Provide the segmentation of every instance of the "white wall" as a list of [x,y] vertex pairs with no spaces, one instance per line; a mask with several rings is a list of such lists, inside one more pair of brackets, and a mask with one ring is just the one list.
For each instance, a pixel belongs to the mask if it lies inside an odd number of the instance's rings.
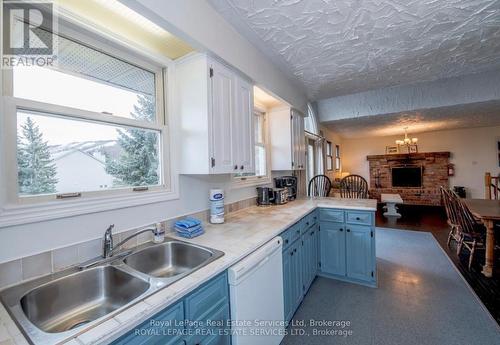
[[[420,152],[451,151],[451,157],[450,162],[455,164],[455,176],[450,178],[450,186],[466,186],[469,198],[484,198],[484,174],[488,171],[495,175],[500,173],[498,160],[497,141],[500,137],[500,126],[495,127],[487,127],[420,133],[416,134],[419,140],[418,147]],[[369,165],[366,159],[367,155],[374,155],[385,154],[385,146],[394,144],[395,139],[400,139],[401,136],[382,137],[357,139],[346,139],[342,140],[343,148],[343,171],[353,174],[358,174],[369,180]]]
[[273,93],[304,113],[307,109],[307,97],[303,88],[297,86],[297,81],[291,81],[256,48],[247,39],[242,36],[218,13],[204,0],[171,0],[167,1],[149,0],[120,0],[120,1],[188,43],[198,50],[203,51],[208,51],[218,56],[248,76],[261,87]]

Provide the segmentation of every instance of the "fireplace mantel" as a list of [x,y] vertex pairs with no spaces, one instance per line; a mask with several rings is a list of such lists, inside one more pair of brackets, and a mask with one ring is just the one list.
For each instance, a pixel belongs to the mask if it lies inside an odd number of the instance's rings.
[[[406,204],[441,205],[441,200],[439,187],[442,186],[448,187],[448,168],[450,152],[424,152],[422,153],[400,154],[370,155],[366,157],[369,162],[370,176],[370,197],[379,199],[382,193],[396,194],[400,194]],[[418,165],[423,167],[422,181],[423,181],[422,187],[412,188],[392,187],[392,183],[391,168],[398,167],[402,165]]]
[[367,161],[384,159],[388,161],[396,160],[400,161],[411,160],[424,160],[428,158],[437,158],[435,157],[449,158],[452,154],[449,152],[425,152],[423,153],[399,154],[371,155],[367,156]]

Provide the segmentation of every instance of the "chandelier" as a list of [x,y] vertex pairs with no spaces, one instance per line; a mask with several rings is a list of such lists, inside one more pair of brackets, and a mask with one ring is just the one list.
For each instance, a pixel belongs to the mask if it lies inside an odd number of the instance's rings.
[[404,139],[395,141],[396,144],[401,146],[404,145],[409,146],[417,143],[418,142],[418,138],[415,137],[411,138],[408,137],[407,129],[409,128],[405,127],[404,129],[405,133]]

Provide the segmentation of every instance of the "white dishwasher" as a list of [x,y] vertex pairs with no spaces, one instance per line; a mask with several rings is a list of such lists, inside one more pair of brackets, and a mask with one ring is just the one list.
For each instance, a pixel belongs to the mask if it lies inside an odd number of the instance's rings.
[[284,309],[282,259],[282,237],[276,237],[240,262],[229,268],[228,274],[230,289],[230,303],[232,326],[232,345],[279,345],[284,336],[285,329],[284,324]]

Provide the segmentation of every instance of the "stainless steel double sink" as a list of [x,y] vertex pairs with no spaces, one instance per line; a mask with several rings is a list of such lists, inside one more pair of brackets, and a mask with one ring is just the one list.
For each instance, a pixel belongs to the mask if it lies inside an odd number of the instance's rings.
[[0,299],[20,328],[33,343],[56,343],[79,333],[91,323],[97,324],[102,319],[129,307],[162,288],[169,285],[224,255],[221,251],[173,239],[167,238],[160,244],[147,243],[136,248],[127,255],[117,255],[116,260],[106,260],[90,268],[82,270],[73,268],[15,286],[0,292]]

